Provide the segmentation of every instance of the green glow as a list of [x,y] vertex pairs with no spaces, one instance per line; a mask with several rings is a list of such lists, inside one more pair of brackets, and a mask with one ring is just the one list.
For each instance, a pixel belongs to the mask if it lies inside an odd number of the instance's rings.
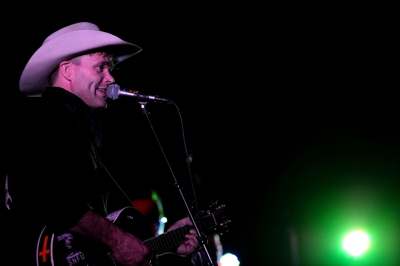
[[360,256],[369,248],[370,242],[369,236],[364,232],[360,230],[356,231],[354,231],[345,236],[344,240],[343,241],[343,245],[342,245],[345,251],[350,254],[354,257],[358,257]]

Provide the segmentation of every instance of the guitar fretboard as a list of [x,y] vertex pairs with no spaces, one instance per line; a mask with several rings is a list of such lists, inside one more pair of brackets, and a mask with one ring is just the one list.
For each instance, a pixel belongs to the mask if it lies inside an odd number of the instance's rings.
[[186,225],[186,226],[181,227],[152,238],[149,239],[144,241],[144,244],[152,250],[157,254],[161,254],[167,251],[167,250],[180,244],[187,240],[188,239],[184,236],[190,232],[191,226]]

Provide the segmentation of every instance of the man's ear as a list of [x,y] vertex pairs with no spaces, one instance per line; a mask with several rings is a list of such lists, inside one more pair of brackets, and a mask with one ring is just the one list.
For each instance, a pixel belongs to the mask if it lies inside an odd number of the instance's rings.
[[64,61],[59,64],[59,71],[60,73],[65,79],[70,80],[71,76],[71,62],[69,61]]

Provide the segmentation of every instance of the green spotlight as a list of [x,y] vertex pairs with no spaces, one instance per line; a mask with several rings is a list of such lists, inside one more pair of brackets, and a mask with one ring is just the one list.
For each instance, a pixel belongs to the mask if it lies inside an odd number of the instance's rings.
[[360,230],[358,230],[350,233],[346,235],[343,241],[342,245],[344,250],[348,253],[354,257],[358,257],[365,253],[365,251],[369,248],[370,242],[369,236],[364,232]]

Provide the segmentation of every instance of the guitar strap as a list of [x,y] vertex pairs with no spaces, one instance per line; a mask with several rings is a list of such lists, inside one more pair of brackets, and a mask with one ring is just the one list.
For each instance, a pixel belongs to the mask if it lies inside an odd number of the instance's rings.
[[[93,163],[94,169],[98,170],[100,168],[104,170],[123,195],[123,197],[127,199],[129,203],[129,205],[134,207],[132,202],[131,200],[125,192],[112,175],[103,163],[102,163],[96,144],[93,143],[93,140],[90,140],[90,144],[91,148],[88,151]],[[109,193],[107,192],[102,195],[103,207],[104,214],[107,215],[109,214],[108,211],[107,207],[108,203],[108,197]]]

